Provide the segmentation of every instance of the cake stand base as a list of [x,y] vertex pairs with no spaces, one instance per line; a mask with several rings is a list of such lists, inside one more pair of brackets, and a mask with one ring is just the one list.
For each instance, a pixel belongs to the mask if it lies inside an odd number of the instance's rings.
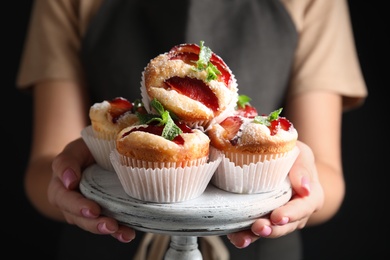
[[121,223],[140,231],[171,235],[170,247],[165,256],[165,260],[190,259],[196,260],[203,259],[198,249],[197,236],[224,235],[243,230],[248,229],[255,220],[269,213],[274,209],[283,205],[290,200],[292,192],[290,183],[288,179],[278,188],[270,192],[255,194],[238,194],[227,192],[209,184],[204,193],[197,198],[188,201],[175,203],[156,203],[141,201],[133,198],[125,193],[115,172],[105,170],[97,165],[93,165],[85,170],[80,185],[80,190],[87,197],[97,202],[102,208],[102,214],[116,219]]

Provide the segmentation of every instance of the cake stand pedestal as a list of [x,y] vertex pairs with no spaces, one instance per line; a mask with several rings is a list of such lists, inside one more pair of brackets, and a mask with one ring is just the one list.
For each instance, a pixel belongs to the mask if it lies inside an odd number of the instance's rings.
[[157,203],[141,201],[133,198],[125,193],[115,172],[105,170],[97,165],[93,165],[85,170],[80,185],[80,190],[87,197],[97,202],[102,208],[102,214],[116,219],[121,223],[137,230],[146,232],[171,235],[170,247],[165,255],[165,260],[176,260],[183,259],[202,260],[202,255],[198,249],[197,236],[224,235],[249,228],[255,220],[269,213],[274,209],[283,205],[290,200],[292,192],[288,179],[277,189],[273,191],[259,194],[237,194],[224,191],[209,184],[204,193],[197,198],[188,201],[175,203]]

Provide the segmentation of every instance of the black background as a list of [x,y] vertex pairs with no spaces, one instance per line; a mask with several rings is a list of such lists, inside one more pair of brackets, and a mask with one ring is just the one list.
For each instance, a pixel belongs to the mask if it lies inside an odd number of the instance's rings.
[[[388,155],[389,139],[388,121],[386,115],[389,101],[386,97],[389,71],[389,38],[385,35],[389,33],[388,16],[385,12],[385,1],[376,1],[350,0],[350,8],[357,49],[363,72],[369,91],[369,96],[362,107],[346,113],[343,119],[343,151],[345,175],[347,182],[347,193],[342,207],[338,214],[329,222],[317,227],[306,228],[303,232],[305,240],[305,259],[382,259],[384,255],[389,255],[385,251],[385,243],[388,230],[388,220],[385,213],[385,206],[390,205],[384,198],[388,197],[387,190],[388,171],[384,163]],[[8,1],[3,13],[9,13],[3,17],[2,43],[3,49],[2,62],[2,84],[6,91],[2,96],[1,107],[2,115],[1,132],[3,137],[2,146],[3,153],[1,164],[3,168],[1,182],[1,222],[2,238],[5,243],[2,253],[11,255],[15,258],[27,255],[44,259],[52,259],[55,248],[59,225],[39,215],[26,200],[23,189],[23,176],[29,152],[31,139],[32,101],[30,96],[17,91],[15,87],[15,80],[31,6],[31,1]]]

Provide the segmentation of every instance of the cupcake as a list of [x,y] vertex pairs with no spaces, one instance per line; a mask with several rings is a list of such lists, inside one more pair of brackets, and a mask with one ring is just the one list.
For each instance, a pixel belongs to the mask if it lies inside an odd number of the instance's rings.
[[223,159],[211,181],[217,187],[230,192],[237,193],[246,193],[244,194],[267,192],[273,190],[283,183],[299,153],[299,150],[296,145],[298,134],[292,123],[286,118],[280,116],[282,108],[272,112],[267,116],[263,115],[252,118],[245,117],[238,115],[234,115],[227,117],[224,121],[219,124],[215,124],[207,133],[209,137],[212,148],[221,151],[223,155]]
[[140,118],[141,124],[127,127],[121,130],[117,136],[116,143],[116,148],[111,154],[111,162],[126,193],[133,198],[145,201],[163,203],[171,203],[189,200],[200,196],[206,188],[221,159],[218,152],[210,153],[210,140],[206,134],[198,129],[192,129],[182,122],[173,120],[169,113],[155,98],[150,103],[159,114],[152,114],[144,115]]
[[96,103],[91,106],[89,112],[89,117],[92,124],[83,129],[81,134],[83,139],[86,143],[97,163],[100,166],[107,170],[114,171],[109,157],[110,153],[115,147],[117,134],[124,128],[131,125],[138,124],[139,122],[136,112],[141,113],[146,113],[142,103],[138,100],[132,102],[122,97],[117,97],[110,100],[105,100],[99,103]]
[[215,122],[219,122],[233,111],[238,97],[238,90],[236,80],[233,74],[225,62],[201,41],[200,45],[187,43],[175,46],[168,52],[159,55],[149,62],[142,73],[141,90],[142,100],[146,108],[150,113],[149,101],[156,98],[164,107],[180,119],[193,128],[198,127],[206,128]]

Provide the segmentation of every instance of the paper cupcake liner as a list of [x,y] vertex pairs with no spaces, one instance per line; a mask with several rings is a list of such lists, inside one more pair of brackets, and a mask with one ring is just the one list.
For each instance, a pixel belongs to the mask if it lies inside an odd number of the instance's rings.
[[95,133],[91,125],[83,129],[81,133],[81,136],[91,152],[97,164],[103,168],[109,171],[114,172],[114,168],[113,167],[110,159],[110,155],[111,151],[115,148],[116,144],[116,139],[107,140],[96,137]]
[[[280,156],[275,159],[267,160],[260,162],[247,164],[242,166],[238,166],[223,155],[222,156],[222,160],[212,178],[211,183],[217,187],[226,191],[234,193],[249,194],[268,192],[273,190],[280,186],[286,178],[299,153],[299,148],[295,147],[293,150]],[[240,160],[245,160],[245,158],[240,158]],[[213,151],[215,148],[211,148]]]
[[140,84],[141,98],[143,104],[145,108],[148,113],[149,113],[153,112],[151,111],[152,109],[150,105],[150,101],[151,101],[146,89],[145,83],[145,79],[144,75],[146,66],[142,72],[142,75]]
[[201,165],[207,162],[208,160],[208,156],[203,157],[196,160],[181,162],[155,162],[140,160],[139,160],[118,154],[118,158],[121,164],[127,166],[131,167],[144,168],[149,168],[153,169],[160,168],[167,168],[188,167]]
[[232,162],[234,162],[235,166],[239,166],[248,165],[254,162],[262,162],[271,160],[275,160],[279,158],[285,157],[289,154],[288,152],[284,153],[274,154],[244,154],[235,152],[231,152],[227,151],[228,152],[223,152],[223,155]]
[[124,190],[130,197],[144,201],[160,203],[172,203],[190,200],[198,197],[204,192],[212,177],[222,158],[220,152],[216,151],[210,153],[210,160],[202,165],[187,167],[180,167],[158,168],[154,169],[141,167],[130,167],[122,164],[120,160],[120,156],[116,150],[113,150],[110,155],[111,161],[117,175]]

